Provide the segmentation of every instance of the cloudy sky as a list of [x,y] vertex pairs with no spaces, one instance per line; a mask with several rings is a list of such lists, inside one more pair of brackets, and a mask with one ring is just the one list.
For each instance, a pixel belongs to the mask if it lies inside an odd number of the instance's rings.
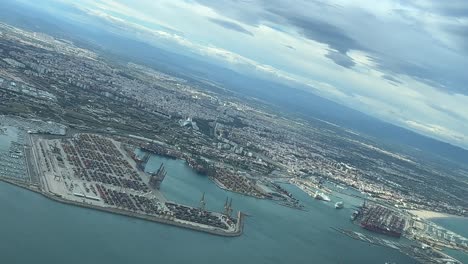
[[373,1],[369,0],[337,1],[306,0],[201,0],[195,1],[155,0],[85,0],[79,1],[59,0],[81,9],[92,15],[124,27],[140,39],[161,46],[171,47],[205,56],[216,62],[230,68],[285,82],[299,84],[312,92],[393,123],[468,149],[468,0],[417,0],[413,1],[387,0]]

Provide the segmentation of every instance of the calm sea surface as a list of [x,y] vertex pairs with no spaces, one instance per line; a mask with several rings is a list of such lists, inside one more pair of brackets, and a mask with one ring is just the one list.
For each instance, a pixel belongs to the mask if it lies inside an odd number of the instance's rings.
[[[460,218],[457,217],[453,218],[438,218],[432,219],[432,221],[445,228],[463,236],[467,238],[468,238],[468,218]],[[466,253],[454,250],[444,250],[447,254],[455,258],[463,263],[468,263],[468,254]]]
[[[345,208],[341,210],[334,209],[333,204],[314,200],[294,186],[284,186],[304,203],[308,211],[300,211],[281,206],[269,201],[261,200],[227,192],[218,188],[207,177],[194,173],[183,161],[167,159],[153,156],[149,163],[149,169],[156,169],[161,162],[165,162],[168,174],[161,188],[166,198],[178,202],[196,206],[203,192],[206,192],[207,209],[220,211],[227,196],[232,197],[234,209],[242,211],[252,215],[246,219],[244,235],[236,238],[226,238],[174,227],[62,204],[47,199],[40,195],[0,182],[0,263],[65,263],[69,264],[98,263],[225,263],[356,263],[415,263],[410,258],[394,250],[357,241],[340,234],[329,227],[337,227],[360,230],[360,228],[351,224],[349,220],[353,205],[359,205],[361,200],[346,195],[332,196],[332,201],[345,200]],[[4,142],[7,137],[0,137]]]

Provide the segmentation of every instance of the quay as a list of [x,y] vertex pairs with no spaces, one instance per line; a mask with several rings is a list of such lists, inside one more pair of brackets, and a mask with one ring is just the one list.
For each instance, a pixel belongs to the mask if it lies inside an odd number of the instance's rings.
[[38,186],[33,184],[28,184],[22,181],[13,179],[13,178],[0,177],[0,181],[18,187],[34,192],[54,201],[70,205],[106,212],[139,219],[159,223],[175,226],[220,236],[229,237],[234,237],[242,235],[244,223],[245,214],[239,211],[237,215],[237,222],[235,232],[227,232],[221,229],[213,228],[213,229],[201,227],[193,224],[176,222],[172,220],[163,217],[151,216],[135,213],[133,212],[97,206],[90,204],[68,200],[53,194],[45,192]]
[[206,210],[203,196],[199,207],[193,207],[179,204],[167,200],[159,190],[160,185],[167,173],[162,166],[157,173],[146,173],[144,167],[129,156],[122,143],[107,137],[95,134],[82,133],[67,137],[54,138],[45,137],[35,134],[29,134],[22,150],[23,155],[20,160],[24,162],[25,177],[17,177],[17,175],[0,175],[1,181],[38,193],[52,200],[66,204],[88,208],[159,223],[176,226],[220,236],[231,237],[239,236],[243,233],[244,216],[240,211],[232,218],[232,201],[225,204],[225,211],[221,213]]

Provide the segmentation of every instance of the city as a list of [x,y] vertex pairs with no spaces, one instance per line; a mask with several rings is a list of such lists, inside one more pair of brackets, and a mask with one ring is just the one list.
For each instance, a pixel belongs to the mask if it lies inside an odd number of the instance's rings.
[[[326,226],[333,232],[352,239],[397,251],[421,263],[460,263],[445,250],[468,253],[468,238],[431,220],[431,216],[466,218],[468,214],[467,183],[468,167],[464,164],[444,160],[414,148],[390,145],[376,138],[318,118],[304,118],[291,112],[283,111],[265,100],[241,95],[216,82],[155,69],[143,63],[118,59],[112,55],[43,33],[30,31],[0,22],[0,139],[5,139],[6,149],[0,144],[0,180],[31,191],[61,203],[158,223],[232,239],[248,239],[252,221],[257,221],[256,212],[242,207],[239,197],[260,203],[266,202],[297,216],[311,211],[310,202],[331,212],[346,211],[348,226]],[[208,203],[210,190],[200,189],[198,195],[191,195],[189,203],[172,198],[167,182],[181,177],[168,161],[179,162],[193,174],[202,176],[228,197]]]

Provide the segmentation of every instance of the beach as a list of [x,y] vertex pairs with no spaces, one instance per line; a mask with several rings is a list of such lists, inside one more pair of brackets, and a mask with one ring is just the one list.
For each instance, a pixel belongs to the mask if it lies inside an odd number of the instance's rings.
[[442,218],[447,218],[458,217],[462,218],[462,216],[453,215],[439,212],[424,210],[409,210],[407,211],[414,215],[421,218],[422,219]]

